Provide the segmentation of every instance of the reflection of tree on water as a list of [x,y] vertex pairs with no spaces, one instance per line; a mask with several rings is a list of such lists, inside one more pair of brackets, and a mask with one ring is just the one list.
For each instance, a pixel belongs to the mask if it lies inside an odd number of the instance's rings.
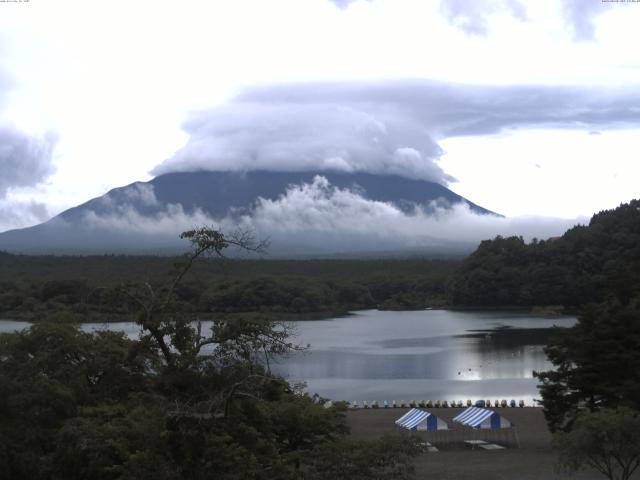
[[455,338],[460,339],[470,338],[478,340],[469,344],[477,345],[480,350],[489,349],[493,351],[508,350],[513,350],[525,345],[546,345],[549,339],[557,330],[554,328],[514,328],[506,326],[502,326],[495,329],[479,330],[470,330],[471,333],[456,335]]

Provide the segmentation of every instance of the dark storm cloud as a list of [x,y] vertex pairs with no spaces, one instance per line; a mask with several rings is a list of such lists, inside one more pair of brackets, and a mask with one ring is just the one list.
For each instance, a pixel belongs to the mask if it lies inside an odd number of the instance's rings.
[[283,85],[248,89],[224,106],[195,115],[183,126],[190,138],[186,146],[154,170],[155,175],[174,171],[225,170],[355,171],[379,174],[394,174],[434,181],[446,185],[453,180],[437,164],[443,153],[437,142],[446,137],[495,134],[507,129],[530,128],[580,128],[588,131],[637,125],[640,121],[640,92],[636,89],[611,89],[557,86],[473,86],[425,81],[387,81],[383,82],[350,82]]
[[477,35],[484,36],[488,34],[488,17],[493,14],[499,11],[503,11],[507,12],[514,17],[520,20],[526,20],[527,16],[526,9],[520,1],[516,0],[441,0],[440,5],[440,12],[450,24],[459,28],[469,35]]
[[52,153],[55,142],[55,137],[51,135],[41,138],[29,136],[14,128],[0,126],[0,173],[0,198],[4,198],[8,190],[15,187],[27,187],[34,186],[42,182],[53,172]]

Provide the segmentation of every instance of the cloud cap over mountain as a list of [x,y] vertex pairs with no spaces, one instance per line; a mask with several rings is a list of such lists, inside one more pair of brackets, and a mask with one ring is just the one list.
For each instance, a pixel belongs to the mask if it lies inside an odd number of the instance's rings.
[[449,137],[494,134],[508,129],[533,128],[576,128],[590,130],[605,128],[624,128],[640,121],[640,95],[636,89],[622,88],[609,90],[591,87],[547,86],[475,86],[416,80],[401,81],[310,83],[249,88],[223,106],[195,114],[183,127],[190,137],[186,145],[151,172],[157,175],[170,172],[208,170],[233,171],[260,170],[291,171],[326,171],[365,172],[375,174],[392,174],[431,181],[446,185],[456,180],[442,169],[437,160],[444,154],[437,141]]

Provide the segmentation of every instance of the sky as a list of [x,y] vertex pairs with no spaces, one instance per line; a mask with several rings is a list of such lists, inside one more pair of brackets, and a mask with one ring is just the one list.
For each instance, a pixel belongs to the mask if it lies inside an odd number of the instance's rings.
[[[314,0],[154,1],[33,0],[0,3],[0,231],[32,225],[114,188],[164,173],[205,168],[225,170],[272,169],[334,169],[398,175],[436,181],[477,204],[515,219],[513,225],[522,225],[523,219],[566,219],[568,223],[638,197],[640,165],[640,58],[637,54],[640,3],[591,0]],[[259,207],[272,213],[274,207],[266,202]]]

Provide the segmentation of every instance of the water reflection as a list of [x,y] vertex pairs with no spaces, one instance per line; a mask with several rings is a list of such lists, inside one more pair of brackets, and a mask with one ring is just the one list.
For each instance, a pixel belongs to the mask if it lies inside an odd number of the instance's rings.
[[351,317],[329,321],[297,324],[301,343],[312,343],[311,352],[292,356],[279,364],[278,371],[293,381],[306,381],[311,391],[330,398],[351,399],[363,398],[377,399],[423,398],[457,399],[495,397],[522,398],[529,402],[538,396],[533,371],[551,368],[543,349],[555,326],[566,327],[575,324],[575,318],[569,317],[540,318],[518,313],[494,312],[458,312],[446,311],[394,312],[362,311]]
[[[311,344],[310,351],[283,359],[273,368],[292,382],[307,381],[309,392],[333,399],[432,399],[463,400],[469,398],[521,398],[529,403],[538,396],[533,371],[551,368],[542,349],[556,327],[570,327],[577,320],[572,317],[542,318],[520,313],[498,312],[466,312],[446,311],[386,312],[371,310],[356,312],[351,316],[328,320],[292,322],[297,332],[298,344]],[[123,331],[131,338],[136,338],[141,330],[133,323],[94,324],[82,325],[84,331],[107,329]],[[14,331],[29,327],[27,322],[0,321],[0,331]],[[210,322],[203,322],[203,329],[210,328]]]

